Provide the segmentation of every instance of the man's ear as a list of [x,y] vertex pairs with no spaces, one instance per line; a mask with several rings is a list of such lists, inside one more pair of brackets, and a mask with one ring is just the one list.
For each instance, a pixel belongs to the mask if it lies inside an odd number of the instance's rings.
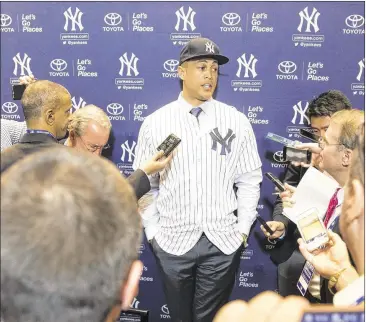
[[70,146],[75,146],[76,136],[75,132],[72,129],[70,132],[69,130],[69,135],[68,139],[70,143]]
[[129,272],[124,284],[121,287],[121,296],[122,310],[127,310],[130,306],[130,305],[133,301],[134,297],[138,294],[140,278],[142,273],[143,267],[143,265],[141,261],[137,260],[132,263],[132,264]]
[[353,152],[351,149],[345,148],[343,152],[342,161],[342,165],[346,167],[350,166],[351,164]]
[[183,81],[185,80],[186,72],[186,67],[180,66],[178,66],[178,70],[177,71],[180,79]]
[[44,114],[45,121],[49,126],[53,126],[55,122],[55,113],[53,109],[49,108],[47,108]]

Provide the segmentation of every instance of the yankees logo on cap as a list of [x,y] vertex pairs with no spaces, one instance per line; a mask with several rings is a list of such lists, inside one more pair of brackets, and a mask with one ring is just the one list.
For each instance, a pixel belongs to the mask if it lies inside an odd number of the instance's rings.
[[221,65],[225,64],[230,60],[225,56],[221,55],[219,47],[212,41],[206,38],[195,38],[189,42],[183,48],[180,54],[180,65],[186,61],[193,59],[203,58],[206,57],[211,58],[217,60],[218,64]]

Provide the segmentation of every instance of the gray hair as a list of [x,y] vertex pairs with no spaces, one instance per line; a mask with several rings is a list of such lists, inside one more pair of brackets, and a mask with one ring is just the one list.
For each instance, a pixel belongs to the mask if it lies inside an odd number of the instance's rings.
[[70,115],[69,119],[68,128],[69,132],[73,131],[77,136],[82,136],[84,133],[89,121],[95,121],[104,128],[110,130],[112,126],[110,121],[106,113],[100,108],[94,105],[87,105],[84,107],[80,108]]
[[26,157],[1,175],[1,318],[7,322],[32,322],[41,321],[64,322],[100,322],[111,307],[119,302],[121,286],[128,275],[132,263],[138,256],[138,247],[141,241],[141,220],[137,210],[137,202],[133,190],[112,162],[89,153],[58,146]]

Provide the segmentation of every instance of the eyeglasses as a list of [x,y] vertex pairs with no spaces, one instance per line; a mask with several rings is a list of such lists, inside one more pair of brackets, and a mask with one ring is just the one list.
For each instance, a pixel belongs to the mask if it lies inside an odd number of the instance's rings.
[[318,143],[319,147],[323,150],[326,146],[341,146],[344,144],[329,144],[325,138],[326,137],[320,137],[318,141]]
[[99,150],[99,151],[104,150],[106,150],[111,147],[109,146],[111,145],[107,144],[103,146],[95,145],[96,144],[91,145],[87,144],[82,138],[83,137],[79,136],[80,140],[81,140],[88,151],[94,153]]

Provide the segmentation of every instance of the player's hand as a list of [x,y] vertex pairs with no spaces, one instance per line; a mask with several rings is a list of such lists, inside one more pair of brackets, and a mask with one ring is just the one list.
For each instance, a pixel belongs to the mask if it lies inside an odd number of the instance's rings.
[[161,150],[156,153],[151,159],[144,163],[142,167],[140,168],[148,175],[150,175],[160,171],[164,169],[169,163],[172,160],[173,154],[172,152],[168,157],[163,157],[164,153],[165,152]]
[[284,234],[285,230],[285,226],[282,222],[276,221],[268,221],[266,222],[269,227],[274,232],[271,236],[270,234],[264,227],[262,224],[260,227],[264,235],[270,239],[276,239],[280,237]]

